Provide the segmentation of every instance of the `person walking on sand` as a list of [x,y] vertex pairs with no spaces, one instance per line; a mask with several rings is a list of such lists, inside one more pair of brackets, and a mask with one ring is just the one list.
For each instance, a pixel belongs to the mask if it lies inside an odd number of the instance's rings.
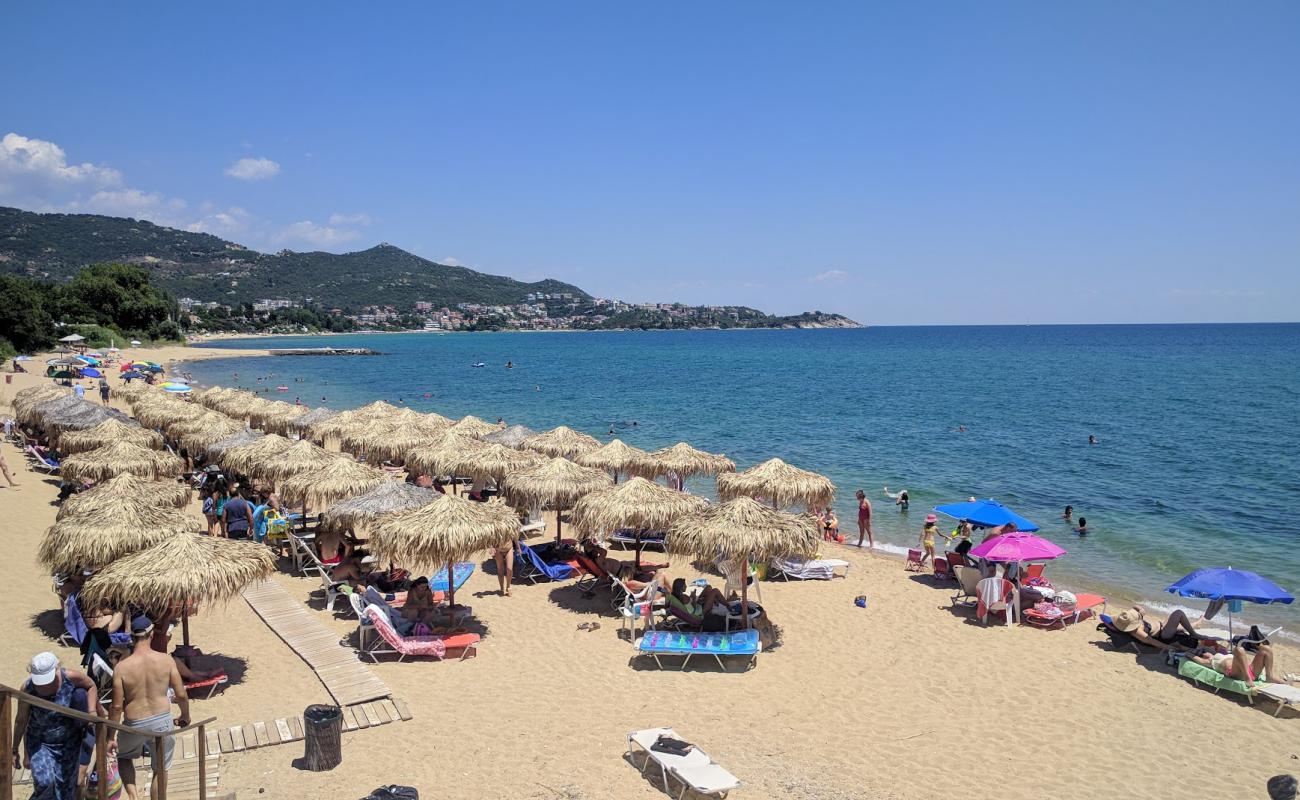
[[[94,731],[87,723],[79,719],[25,703],[20,698],[13,729],[11,758],[15,769],[23,768],[32,770],[33,797],[37,800],[75,800],[81,796],[80,788],[84,786],[89,763],[94,749]],[[22,687],[22,691],[47,702],[79,712],[102,715],[94,682],[79,670],[61,667],[57,657],[51,652],[42,652],[33,657],[28,667],[29,677]]]
[[923,554],[920,562],[923,566],[927,560],[932,562],[935,557],[935,536],[938,531],[937,526],[937,516],[934,514],[929,514],[926,518],[919,540],[923,550]]
[[871,524],[872,507],[863,490],[859,489],[855,494],[858,504],[858,520],[859,534],[858,547],[862,547],[864,536],[867,540],[869,548],[874,549],[874,536]]
[[[170,689],[180,709],[180,717],[175,722],[181,727],[188,726],[190,719],[189,702],[182,679],[172,657],[151,648],[153,624],[143,616],[132,623],[132,652],[118,664],[113,677],[113,697],[109,720],[161,734],[172,732]],[[139,799],[134,760],[142,755],[144,746],[153,742],[153,736],[118,732],[113,728],[109,735],[110,743],[116,742],[119,772],[128,796],[133,800]],[[165,768],[170,769],[174,747],[174,737],[166,736],[163,741],[163,763]],[[150,797],[156,797],[157,781],[151,785]]]
[[503,541],[493,548],[493,554],[499,586],[499,594],[508,598],[511,594],[511,586],[513,575],[513,568],[515,549],[517,545],[516,540],[512,537]]
[[5,459],[3,451],[0,449],[0,473],[2,473],[8,484],[9,488],[16,488],[20,486],[20,484],[14,480],[10,472],[9,465]]
[[110,390],[106,379],[100,378],[98,386],[102,404],[106,406],[109,405],[109,398]]

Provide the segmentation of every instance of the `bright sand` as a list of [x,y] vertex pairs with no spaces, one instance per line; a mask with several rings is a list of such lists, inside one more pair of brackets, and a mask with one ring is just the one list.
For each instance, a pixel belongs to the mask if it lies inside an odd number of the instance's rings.
[[[1161,656],[1111,652],[1090,620],[1064,631],[978,625],[967,611],[949,610],[950,587],[904,572],[900,561],[829,544],[826,555],[852,561],[849,577],[828,582],[764,582],[761,597],[781,638],[750,672],[724,673],[700,660],[687,671],[656,671],[622,639],[606,592],[585,600],[571,583],[516,585],[510,598],[497,597],[495,577],[478,569],[461,592],[486,630],[478,657],[462,662],[384,662],[372,668],[414,713],[414,721],[343,734],[343,765],[329,773],[308,773],[290,765],[303,754],[299,743],[224,756],[221,765],[221,793],[278,798],[321,796],[356,799],[385,783],[413,784],[427,797],[502,798],[660,798],[666,795],[622,759],[628,730],[670,725],[746,782],[736,798],[969,798],[1262,797],[1269,775],[1300,772],[1300,718],[1291,710],[1274,719],[1271,700],[1252,706],[1234,696],[1217,696],[1170,673]],[[223,608],[206,608],[192,623],[192,640],[230,672],[233,683],[211,700],[194,701],[194,718],[217,717],[222,727],[292,715],[329,698],[315,675],[238,599]],[[47,648],[75,666],[77,651],[53,643],[62,623],[49,577],[35,563],[36,543],[54,517],[57,482],[25,469],[21,452],[5,443],[5,455],[22,487],[0,492],[9,586],[0,596],[0,682],[19,685],[31,654]],[[343,639],[356,635],[351,611],[324,612],[319,581],[278,574],[274,578]],[[227,357],[236,353],[175,348],[147,351],[154,360]],[[0,409],[15,392],[40,378],[16,374],[12,385],[0,385]],[[1288,647],[1278,653],[1283,671],[1300,672],[1300,652]],[[697,577],[684,558],[672,556],[671,576]],[[856,595],[868,596],[866,611],[853,605]],[[595,620],[601,627],[592,633],[576,627]]]

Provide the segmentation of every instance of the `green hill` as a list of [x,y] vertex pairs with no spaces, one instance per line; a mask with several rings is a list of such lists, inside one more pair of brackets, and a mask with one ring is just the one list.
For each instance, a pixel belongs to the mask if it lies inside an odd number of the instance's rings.
[[324,306],[355,310],[367,305],[392,305],[405,311],[416,301],[428,301],[438,306],[472,303],[503,305],[523,303],[529,293],[572,293],[576,299],[590,297],[577,287],[553,279],[527,283],[427,260],[386,243],[354,253],[297,252],[261,253],[208,234],[184,232],[140,220],[84,214],[40,214],[0,206],[0,272],[66,281],[87,265],[106,262],[136,263],[148,269],[154,281],[179,297],[234,304],[265,298],[301,299],[307,297]]

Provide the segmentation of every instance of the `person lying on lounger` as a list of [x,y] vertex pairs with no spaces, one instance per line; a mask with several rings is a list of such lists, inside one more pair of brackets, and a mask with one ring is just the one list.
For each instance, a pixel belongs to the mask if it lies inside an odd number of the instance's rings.
[[729,610],[726,598],[720,590],[712,586],[707,586],[688,595],[686,591],[687,581],[682,578],[673,579],[669,595],[669,602],[674,604],[687,614],[703,620],[702,630],[712,632],[724,631]]
[[592,540],[587,539],[582,542],[582,554],[597,564],[609,574],[621,578],[626,573],[630,576],[625,582],[636,592],[649,583],[661,583],[666,593],[669,587],[666,577],[659,577],[654,573],[668,564],[654,564],[626,562],[610,557],[607,550]]
[[1269,644],[1260,644],[1253,656],[1243,646],[1237,645],[1231,654],[1214,652],[1195,655],[1191,658],[1198,663],[1212,668],[1228,677],[1252,683],[1261,678],[1266,678],[1271,681],[1277,681],[1274,665],[1273,650]]
[[1196,632],[1186,614],[1181,610],[1175,610],[1164,623],[1156,627],[1146,616],[1146,609],[1136,605],[1114,616],[1114,627],[1121,632],[1128,633],[1139,642],[1164,651],[1171,650],[1185,651],[1195,649],[1203,637]]

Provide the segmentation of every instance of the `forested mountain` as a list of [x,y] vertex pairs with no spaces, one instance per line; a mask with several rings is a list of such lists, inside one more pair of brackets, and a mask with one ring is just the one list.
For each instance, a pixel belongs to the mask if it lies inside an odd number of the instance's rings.
[[420,300],[442,307],[465,303],[504,305],[522,303],[529,293],[569,293],[579,300],[589,296],[577,287],[553,279],[529,283],[426,260],[387,243],[354,253],[298,252],[260,253],[209,234],[180,231],[140,220],[84,214],[42,214],[0,207],[0,271],[66,281],[87,265],[108,262],[139,264],[148,269],[154,281],[175,295],[235,305],[263,298],[311,299],[318,305],[354,310],[363,306],[388,304],[405,309]]

